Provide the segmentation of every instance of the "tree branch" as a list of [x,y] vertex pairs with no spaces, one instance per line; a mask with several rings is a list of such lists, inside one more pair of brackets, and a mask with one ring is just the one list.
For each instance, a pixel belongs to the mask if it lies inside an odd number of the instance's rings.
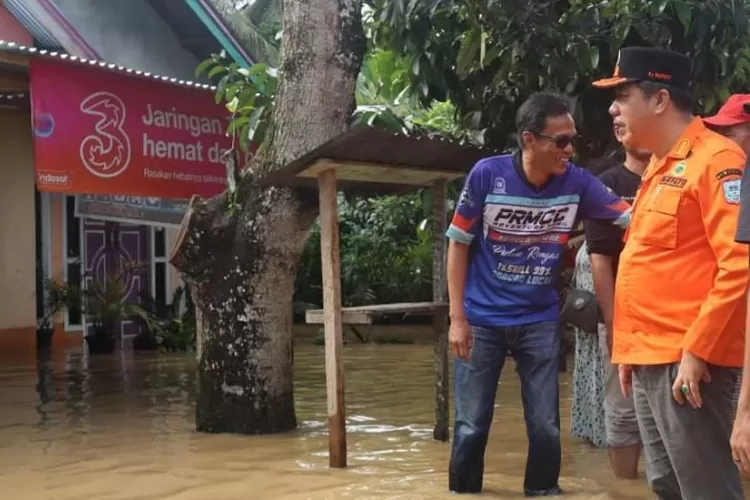
[[237,217],[230,216],[226,209],[228,200],[228,196],[226,192],[207,201],[196,195],[191,198],[181,224],[170,255],[170,262],[186,279],[196,283],[203,283],[210,280],[216,268],[216,262],[213,250],[224,248],[232,242],[237,222]]

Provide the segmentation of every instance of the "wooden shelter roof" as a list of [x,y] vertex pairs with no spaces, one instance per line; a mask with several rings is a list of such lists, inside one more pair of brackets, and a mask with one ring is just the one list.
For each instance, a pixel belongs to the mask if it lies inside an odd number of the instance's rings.
[[481,148],[440,137],[395,133],[380,127],[361,124],[355,126],[278,170],[267,175],[261,182],[267,185],[279,185],[317,189],[317,177],[321,171],[335,167],[338,190],[374,194],[398,194],[434,185],[436,181],[457,179],[464,176],[478,160],[499,153],[489,149]]

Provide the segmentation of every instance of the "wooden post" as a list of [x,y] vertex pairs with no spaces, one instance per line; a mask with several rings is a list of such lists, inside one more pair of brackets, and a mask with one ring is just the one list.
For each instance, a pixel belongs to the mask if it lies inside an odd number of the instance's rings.
[[[434,439],[444,442],[449,441],[449,369],[448,346],[448,327],[447,314],[436,314],[433,318],[433,327],[435,336],[434,359],[435,381],[435,426],[433,432]],[[445,180],[441,180],[434,185],[433,208],[433,302],[447,302],[446,259],[446,187]]]
[[343,468],[347,466],[344,383],[342,352],[343,348],[342,331],[339,235],[336,178],[336,170],[332,168],[320,173],[318,180],[319,192],[323,297],[325,348],[325,360],[329,439],[329,467]]

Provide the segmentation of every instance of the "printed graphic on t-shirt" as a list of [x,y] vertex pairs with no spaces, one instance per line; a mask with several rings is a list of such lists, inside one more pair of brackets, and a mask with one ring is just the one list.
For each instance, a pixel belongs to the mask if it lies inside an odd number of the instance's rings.
[[555,277],[555,271],[560,255],[558,245],[567,241],[567,236],[574,227],[579,204],[579,195],[571,195],[540,199],[493,195],[487,195],[483,215],[483,232],[486,242],[492,246],[492,254],[497,260],[493,274],[499,281],[539,286],[551,285]]
[[[552,232],[569,232],[573,228],[578,207],[578,196],[572,197],[568,196],[543,200],[525,200],[507,196],[489,195],[485,203],[484,216],[485,236],[495,240],[492,235],[512,234],[517,235],[540,235]],[[537,202],[544,202],[535,206],[528,201]]]

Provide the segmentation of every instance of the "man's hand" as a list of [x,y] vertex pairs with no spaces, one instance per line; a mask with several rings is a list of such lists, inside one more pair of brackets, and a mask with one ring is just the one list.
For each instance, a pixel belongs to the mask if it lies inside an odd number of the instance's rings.
[[683,351],[683,355],[676,378],[673,384],[672,391],[674,399],[681,405],[687,400],[693,409],[697,409],[702,407],[702,399],[700,393],[700,382],[710,382],[711,378],[706,362],[687,351]]
[[632,365],[619,365],[618,367],[621,391],[624,397],[627,398],[632,394]]
[[750,411],[743,409],[738,409],[734,424],[730,442],[732,453],[732,457],[734,461],[743,474],[750,475]]
[[449,331],[449,343],[451,351],[455,356],[468,361],[472,343],[472,337],[470,325],[466,319],[459,319],[457,320],[451,320]]

